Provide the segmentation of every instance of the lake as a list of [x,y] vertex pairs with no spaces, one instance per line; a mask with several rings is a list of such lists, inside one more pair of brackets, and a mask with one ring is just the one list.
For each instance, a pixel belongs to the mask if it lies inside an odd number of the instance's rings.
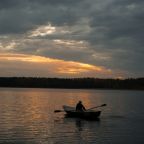
[[[96,144],[144,144],[144,91],[101,90],[91,90],[69,89],[42,89],[12,88],[0,88],[0,143],[9,144]],[[99,108],[102,112],[101,116],[99,121],[91,121],[75,118],[66,118],[63,112],[58,113],[54,113],[54,110],[61,110],[63,105],[67,104],[74,107],[79,100],[82,100],[86,108],[88,108],[106,103],[108,105],[105,107]]]

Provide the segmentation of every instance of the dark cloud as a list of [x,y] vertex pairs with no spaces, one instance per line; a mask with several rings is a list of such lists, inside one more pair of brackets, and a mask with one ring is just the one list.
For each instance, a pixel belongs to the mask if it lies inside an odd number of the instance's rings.
[[6,34],[23,33],[42,24],[45,24],[49,22],[53,23],[55,25],[62,25],[66,24],[68,25],[72,25],[79,19],[78,14],[75,14],[75,5],[79,5],[79,3],[83,0],[78,1],[66,0],[59,1],[57,0],[51,1],[53,0],[15,0],[11,1],[7,0],[6,1],[2,0],[1,2],[0,0],[0,23],[1,27],[0,30],[0,34]]
[[78,0],[80,1],[72,0],[10,0],[12,1],[8,0],[1,0],[0,3],[0,9],[7,9],[11,8],[9,9],[16,7],[24,7],[31,6],[40,5],[38,6],[43,5],[55,5],[53,6],[58,5],[58,6],[61,5],[66,6],[70,5],[74,5],[79,3],[85,0]]
[[1,11],[3,9],[8,9],[11,8],[9,9],[16,7],[17,7],[21,4],[21,0],[11,0],[13,1],[5,0],[1,0],[0,3],[0,7]]
[[83,1],[85,0],[78,0],[80,1],[74,0],[28,0],[28,2],[32,3],[45,4],[58,5],[74,5]]
[[126,6],[132,4],[139,4],[143,3],[143,0],[129,0],[131,1],[127,0],[116,0],[118,1],[113,1],[114,4],[121,6],[122,4],[122,6]]
[[[51,23],[52,26],[64,28],[67,26],[70,33],[63,34],[55,33],[50,35],[40,36],[29,38],[32,42],[22,42],[20,39],[20,45],[15,50],[16,52],[27,53],[42,55],[54,58],[69,60],[79,61],[96,65],[101,65],[113,69],[119,69],[128,71],[133,72],[140,75],[144,72],[144,66],[139,65],[144,59],[143,55],[144,53],[143,46],[144,48],[144,43],[143,39],[144,35],[144,11],[143,7],[144,3],[143,0],[112,0],[108,1],[100,0],[55,0],[0,0],[0,35],[18,35],[23,34],[22,38],[27,39],[27,34],[40,26],[43,26]],[[84,41],[88,43],[87,48],[82,50],[76,49],[77,45],[72,48],[61,44],[61,48],[53,43],[52,42],[56,39],[65,40]],[[107,59],[104,58],[106,55],[111,58]],[[98,54],[99,56],[95,58],[93,55],[97,55]]]

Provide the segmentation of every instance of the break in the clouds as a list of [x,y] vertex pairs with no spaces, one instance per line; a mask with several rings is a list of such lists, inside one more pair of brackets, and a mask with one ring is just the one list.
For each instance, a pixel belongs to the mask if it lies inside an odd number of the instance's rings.
[[[89,69],[89,72],[82,76],[109,77],[142,77],[144,72],[144,65],[142,64],[144,52],[144,43],[143,39],[144,35],[144,8],[143,10],[144,2],[140,0],[66,0],[0,0],[0,51],[5,57],[5,54],[13,54],[15,58],[17,54],[26,55],[33,55],[43,57],[50,59],[56,59],[60,61],[64,61],[63,65],[67,65],[67,69],[63,69],[68,72],[74,66],[69,62],[74,62],[75,65],[81,69],[79,63],[91,65],[93,67],[102,67],[105,72],[99,71],[96,72],[94,69]],[[15,76],[20,68],[13,66],[15,65],[10,66],[10,61],[7,60],[8,56],[5,60],[0,59],[2,63],[5,61],[8,72],[3,72],[9,76],[11,71],[15,71]],[[31,76],[35,76],[34,71],[36,70],[25,68],[29,61],[21,63],[20,59],[15,59],[15,63],[19,62],[24,66],[25,70],[21,71],[22,76],[27,69]],[[46,76],[46,69],[38,64],[36,67],[40,69],[38,76]],[[50,74],[47,70],[47,76],[59,76],[61,75],[59,71],[53,68],[53,72]],[[72,76],[72,73],[64,73],[68,76]],[[76,72],[78,77],[80,73]],[[60,67],[62,65],[54,65]],[[1,65],[0,69],[4,69]],[[111,73],[108,73],[110,69]],[[45,73],[42,72],[44,69]]]

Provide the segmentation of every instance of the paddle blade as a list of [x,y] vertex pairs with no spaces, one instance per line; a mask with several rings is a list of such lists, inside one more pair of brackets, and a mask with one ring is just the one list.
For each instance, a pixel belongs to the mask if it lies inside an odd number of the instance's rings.
[[103,104],[100,106],[106,106],[108,104]]
[[62,110],[56,110],[53,112],[57,113],[58,112],[62,112]]

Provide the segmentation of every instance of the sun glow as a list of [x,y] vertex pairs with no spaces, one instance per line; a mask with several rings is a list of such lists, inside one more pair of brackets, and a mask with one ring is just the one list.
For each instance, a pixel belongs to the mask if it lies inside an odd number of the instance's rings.
[[70,74],[74,74],[86,72],[92,71],[99,72],[106,70],[107,69],[103,69],[105,68],[99,66],[98,68],[98,66],[94,66],[92,65],[86,64],[75,62],[68,62],[67,64],[63,64],[63,67],[58,68],[59,73],[65,73],[66,72]]
[[0,54],[0,60],[4,60],[15,61],[21,61],[30,62],[43,63],[57,61],[55,60],[50,58],[46,58],[44,57],[31,55],[19,54],[14,54],[10,53],[12,54]]
[[[21,67],[22,65],[29,65],[27,66],[28,68],[30,63],[30,65],[35,65],[37,69],[43,70],[41,69],[43,69],[46,71],[51,71],[51,73],[53,73],[63,75],[71,75],[69,76],[76,75],[85,74],[90,75],[91,73],[100,74],[105,73],[110,74],[111,72],[110,70],[105,68],[105,67],[100,66],[96,66],[88,64],[77,62],[72,61],[68,61],[57,59],[50,58],[39,56],[32,55],[18,54],[10,54],[6,53],[4,54],[0,54],[0,62],[2,62],[13,63],[13,64],[17,62],[21,64],[15,67],[17,67],[16,69]],[[31,67],[28,69],[32,69],[32,70],[33,72],[35,68],[34,66],[33,69]]]

